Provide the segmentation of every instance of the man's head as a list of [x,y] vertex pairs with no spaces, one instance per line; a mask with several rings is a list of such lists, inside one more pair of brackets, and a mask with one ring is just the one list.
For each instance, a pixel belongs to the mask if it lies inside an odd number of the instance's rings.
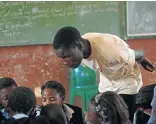
[[11,78],[7,77],[2,77],[4,78],[0,78],[0,102],[2,105],[2,106],[6,108],[7,107],[8,99],[8,98],[13,91],[17,86],[16,82]]
[[63,102],[65,98],[65,89],[62,84],[56,81],[49,81],[41,87],[42,101],[43,106],[47,105],[48,104],[63,104]]
[[8,107],[7,105],[9,112],[9,113],[12,117],[15,113],[19,113],[28,114],[31,110],[32,108],[36,106],[36,98],[34,93],[30,88],[24,87],[17,87],[12,93],[9,97],[8,102]]
[[57,32],[54,38],[53,45],[53,46],[55,50],[55,52],[58,57],[63,59],[64,60],[64,64],[65,64],[70,67],[73,68],[75,68],[79,66],[83,58],[83,47],[82,43],[83,39],[81,37],[80,33],[76,28],[72,27],[64,27],[57,31]]

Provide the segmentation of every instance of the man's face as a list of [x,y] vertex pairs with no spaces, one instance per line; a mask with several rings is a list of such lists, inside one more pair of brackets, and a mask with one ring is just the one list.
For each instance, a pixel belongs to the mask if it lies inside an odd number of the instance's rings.
[[2,106],[6,108],[8,103],[8,99],[11,94],[16,87],[17,86],[12,86],[10,87],[1,89],[0,92],[0,102],[2,105]]
[[45,106],[49,104],[63,104],[63,99],[59,96],[61,95],[57,93],[55,89],[45,88],[42,92],[42,105]]
[[64,60],[64,64],[71,68],[76,68],[81,64],[83,57],[83,52],[77,47],[72,46],[69,48],[68,49],[63,47],[55,50],[55,52],[57,56],[58,57],[63,59]]

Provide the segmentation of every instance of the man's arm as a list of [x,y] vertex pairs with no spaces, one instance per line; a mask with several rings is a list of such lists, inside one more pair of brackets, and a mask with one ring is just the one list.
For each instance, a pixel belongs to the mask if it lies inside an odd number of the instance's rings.
[[142,66],[145,70],[152,72],[155,70],[155,65],[146,58],[144,56],[144,52],[139,50],[135,50],[135,58],[136,62]]
[[140,64],[144,58],[144,52],[140,50],[135,50],[135,59],[138,64]]

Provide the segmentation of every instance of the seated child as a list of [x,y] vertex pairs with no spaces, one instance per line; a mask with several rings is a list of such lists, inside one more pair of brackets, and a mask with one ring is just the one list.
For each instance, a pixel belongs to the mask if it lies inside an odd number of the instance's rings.
[[85,115],[82,109],[79,107],[72,105],[64,103],[65,97],[65,93],[66,95],[65,89],[62,84],[56,81],[49,81],[41,87],[42,101],[42,105],[44,106],[50,104],[58,104],[63,106],[61,107],[65,110],[64,111],[66,114],[68,121],[68,123],[77,124],[82,124],[86,123],[85,120]]

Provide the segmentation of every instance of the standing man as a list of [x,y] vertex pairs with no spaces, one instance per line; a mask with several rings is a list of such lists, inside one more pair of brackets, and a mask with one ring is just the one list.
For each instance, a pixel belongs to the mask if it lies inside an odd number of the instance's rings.
[[[82,64],[83,66],[87,66],[96,71],[99,78],[99,87],[98,89],[100,93],[108,91],[112,91],[116,92],[121,95],[129,107],[130,119],[132,122],[134,116],[135,108],[136,95],[142,85],[142,81],[141,72],[138,63],[136,62],[135,53],[128,45],[127,43],[115,35],[99,33],[87,33],[82,36],[81,36],[79,30],[73,27],[63,27],[57,32],[54,38],[53,45],[55,52],[58,57],[63,59],[65,64],[71,68],[75,68]],[[155,68],[149,61],[143,58],[143,56],[139,56],[141,57],[137,57],[137,58],[146,70],[153,71]]]

